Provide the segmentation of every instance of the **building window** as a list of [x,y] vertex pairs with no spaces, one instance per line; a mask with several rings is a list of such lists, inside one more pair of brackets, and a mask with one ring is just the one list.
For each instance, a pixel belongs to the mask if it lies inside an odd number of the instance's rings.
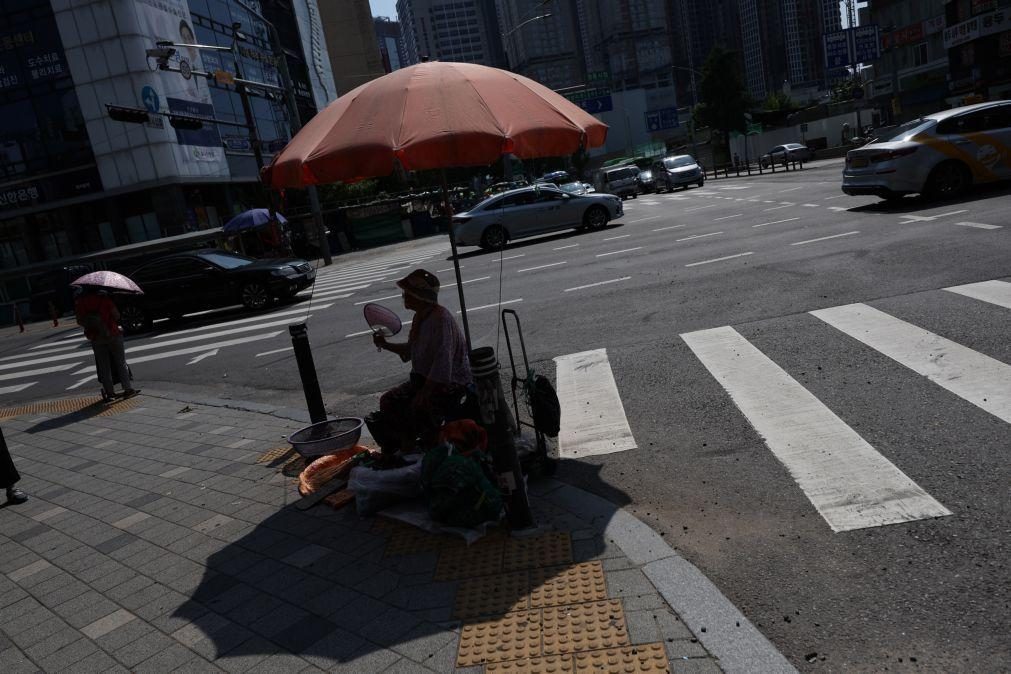
[[919,66],[926,65],[928,61],[928,47],[926,41],[913,46],[913,56],[914,66]]

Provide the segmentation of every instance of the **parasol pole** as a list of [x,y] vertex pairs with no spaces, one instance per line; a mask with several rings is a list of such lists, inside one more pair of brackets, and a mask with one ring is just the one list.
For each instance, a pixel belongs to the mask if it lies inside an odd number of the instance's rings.
[[457,252],[457,245],[455,239],[453,223],[453,213],[448,194],[448,189],[445,168],[440,171],[442,193],[445,211],[449,221],[448,227],[459,299],[461,310],[462,324],[468,353],[472,351],[472,346],[466,309],[463,286]]

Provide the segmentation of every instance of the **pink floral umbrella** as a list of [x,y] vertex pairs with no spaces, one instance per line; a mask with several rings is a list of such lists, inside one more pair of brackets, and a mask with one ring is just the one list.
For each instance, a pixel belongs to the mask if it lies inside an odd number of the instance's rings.
[[129,278],[119,273],[111,271],[96,271],[85,275],[77,279],[70,284],[72,286],[88,286],[104,288],[109,290],[139,294],[143,294],[142,289],[133,281]]

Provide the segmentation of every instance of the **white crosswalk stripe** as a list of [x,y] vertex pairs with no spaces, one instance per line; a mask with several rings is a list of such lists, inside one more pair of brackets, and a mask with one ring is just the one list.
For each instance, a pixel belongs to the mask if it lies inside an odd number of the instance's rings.
[[624,451],[637,448],[627,420],[605,348],[555,357],[557,390],[561,409],[562,424],[558,440],[558,455],[563,458],[576,458]]
[[1011,283],[995,280],[943,288],[947,291],[1006,308],[1011,309]]

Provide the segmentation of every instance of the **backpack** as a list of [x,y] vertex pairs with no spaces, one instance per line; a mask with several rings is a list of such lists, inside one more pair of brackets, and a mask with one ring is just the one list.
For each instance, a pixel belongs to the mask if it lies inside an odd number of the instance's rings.
[[534,375],[532,385],[528,385],[528,392],[534,425],[537,430],[550,437],[557,437],[560,431],[560,420],[561,414],[560,403],[554,388],[548,379],[542,375]]
[[429,513],[435,521],[449,525],[469,528],[499,518],[503,505],[500,491],[491,483],[480,463],[483,452],[475,452],[468,456],[459,453],[456,447],[449,443],[443,443],[426,452],[422,466],[422,481],[428,503]]

